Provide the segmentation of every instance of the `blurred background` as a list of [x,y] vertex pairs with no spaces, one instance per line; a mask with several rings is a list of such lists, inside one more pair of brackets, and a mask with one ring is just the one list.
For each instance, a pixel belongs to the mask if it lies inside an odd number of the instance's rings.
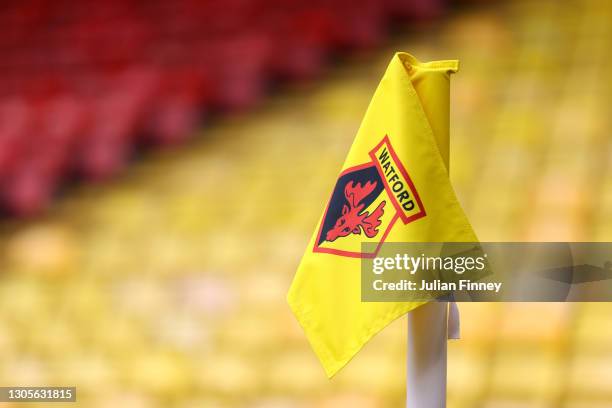
[[[409,51],[422,60],[460,58],[461,72],[452,78],[451,178],[466,211],[482,241],[610,241],[612,237],[612,150],[610,105],[612,101],[612,2],[601,0],[428,1],[424,0],[321,1],[229,0],[222,1],[80,1],[4,1],[0,6],[0,325],[0,386],[75,385],[80,406],[99,408],[121,407],[358,408],[404,406],[406,319],[399,319],[376,337],[338,376],[329,382],[285,302],[285,294],[373,92],[394,50]],[[463,339],[449,344],[449,408],[612,408],[612,304],[544,304],[461,304]]]

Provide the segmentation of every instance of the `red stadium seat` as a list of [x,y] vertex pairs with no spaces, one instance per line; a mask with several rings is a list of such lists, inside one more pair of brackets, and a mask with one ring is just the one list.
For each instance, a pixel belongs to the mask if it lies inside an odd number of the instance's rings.
[[43,209],[64,179],[77,173],[90,180],[106,179],[121,171],[137,148],[144,146],[179,144],[191,136],[205,113],[242,111],[258,104],[274,81],[304,81],[318,77],[333,54],[350,50],[361,50],[379,45],[386,37],[388,22],[399,18],[424,19],[440,15],[445,0],[364,0],[357,4],[348,0],[227,0],[220,2],[209,0],[143,0],[71,1],[26,0],[4,2],[0,7],[0,53],[0,205],[15,215],[29,215]]

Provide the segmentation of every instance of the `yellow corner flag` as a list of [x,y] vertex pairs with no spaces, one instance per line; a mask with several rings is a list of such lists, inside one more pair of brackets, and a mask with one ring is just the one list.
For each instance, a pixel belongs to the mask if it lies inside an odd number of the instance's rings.
[[[372,99],[329,200],[299,266],[288,294],[288,301],[329,377],[337,373],[361,348],[369,339],[396,318],[419,306],[423,302],[361,302],[361,257],[374,257],[383,242],[476,242],[476,237],[455,195],[448,177],[449,101],[450,74],[457,71],[458,61],[440,61],[421,63],[408,53],[396,53],[391,61]],[[361,242],[373,243],[374,252],[362,253]]]

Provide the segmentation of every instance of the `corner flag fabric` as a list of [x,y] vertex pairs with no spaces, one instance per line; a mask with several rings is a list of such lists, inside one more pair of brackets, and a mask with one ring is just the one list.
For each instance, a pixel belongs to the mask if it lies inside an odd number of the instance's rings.
[[[439,61],[422,63],[407,53],[396,53],[392,59],[371,101],[330,197],[299,266],[288,294],[288,302],[329,377],[338,372],[361,348],[369,339],[396,318],[419,306],[423,302],[361,302],[361,257],[374,257],[382,242],[476,242],[476,237],[455,195],[448,177],[449,103],[449,75],[457,70],[458,61]],[[361,242],[374,243],[372,252],[362,252]]]

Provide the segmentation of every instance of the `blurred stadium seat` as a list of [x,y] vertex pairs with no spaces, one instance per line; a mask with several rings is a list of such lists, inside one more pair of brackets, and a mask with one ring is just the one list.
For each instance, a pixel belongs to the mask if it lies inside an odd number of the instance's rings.
[[0,6],[0,23],[4,33],[0,40],[0,111],[4,128],[0,130],[0,207],[8,214],[25,216],[39,213],[45,207],[60,184],[75,175],[90,180],[106,179],[118,173],[129,161],[135,150],[144,146],[182,143],[191,135],[205,113],[212,111],[239,111],[255,106],[269,88],[271,82],[309,80],[320,74],[333,54],[379,46],[386,37],[390,21],[426,19],[439,15],[445,3],[414,0],[366,0],[356,3],[348,0],[283,1],[279,0],[173,1],[112,0],[101,2],[87,0],[83,2],[28,0],[3,2]]

